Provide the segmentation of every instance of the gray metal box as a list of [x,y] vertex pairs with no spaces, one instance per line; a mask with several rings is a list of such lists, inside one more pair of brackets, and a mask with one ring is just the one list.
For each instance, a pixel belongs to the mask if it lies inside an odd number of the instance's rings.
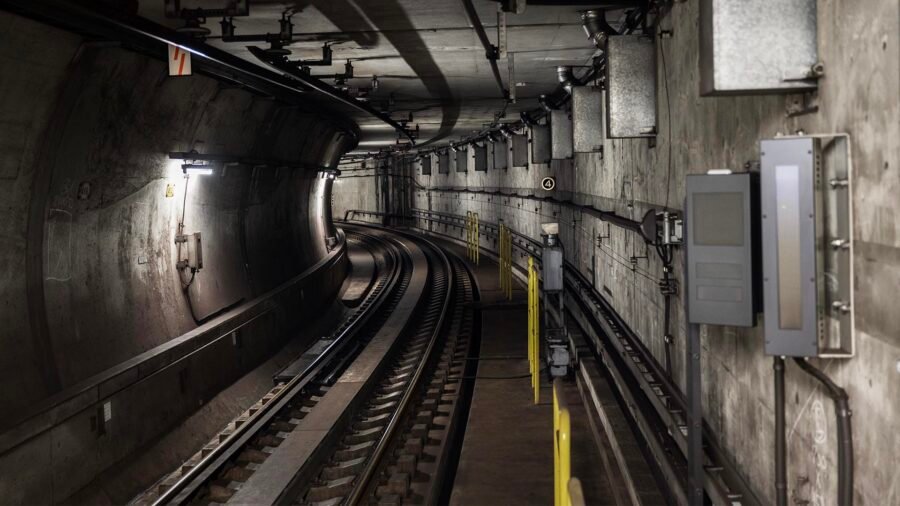
[[794,92],[815,88],[815,81],[805,78],[817,61],[817,33],[816,0],[700,0],[700,94],[705,95]]
[[602,151],[605,134],[605,116],[603,110],[605,98],[602,88],[591,86],[581,86],[572,88],[573,146],[575,152],[593,152]]
[[550,123],[551,131],[551,159],[568,159],[573,157],[573,127],[571,114],[567,111],[563,110],[553,110],[551,113]]
[[445,150],[438,155],[438,174],[449,174],[450,170],[450,158],[449,153]]
[[758,178],[756,174],[743,173],[724,175],[688,175],[686,185],[686,258],[688,319],[689,323],[750,327],[755,326],[760,297],[759,268]]
[[474,170],[478,171],[487,172],[487,146],[476,146],[473,148],[474,164]]
[[551,150],[550,127],[547,125],[534,125],[530,127],[531,137],[531,162],[535,164],[549,164],[551,159]]
[[456,172],[467,172],[468,168],[468,160],[469,156],[468,149],[464,148],[460,148],[455,154]]
[[767,355],[814,356],[818,355],[816,306],[817,302],[816,269],[816,203],[814,186],[816,177],[817,153],[814,139],[808,138],[761,141],[764,294],[765,300],[765,348]]
[[551,292],[563,290],[563,249],[558,246],[551,247],[543,246],[541,261],[542,279],[542,290]]
[[496,169],[508,169],[508,143],[504,138],[494,143],[492,146],[493,168]]
[[528,167],[528,139],[526,135],[522,134],[515,134],[511,137],[512,143],[512,163],[513,167]]
[[421,174],[424,176],[429,176],[432,174],[431,163],[431,155],[424,155],[420,160]]
[[653,137],[657,134],[656,52],[653,38],[640,35],[609,36],[607,47],[606,81],[607,85],[607,138],[628,138]]
[[849,156],[849,136],[840,135],[821,137],[788,137],[761,141],[764,288],[766,319],[766,353],[775,355],[849,358],[855,353],[853,294],[853,254],[851,166]]

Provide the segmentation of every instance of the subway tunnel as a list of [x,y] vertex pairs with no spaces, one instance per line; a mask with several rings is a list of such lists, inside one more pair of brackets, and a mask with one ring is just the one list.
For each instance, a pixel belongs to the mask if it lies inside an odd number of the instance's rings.
[[897,0],[304,0],[0,0],[0,504],[605,505],[900,505],[900,313],[893,298],[900,281],[900,12]]

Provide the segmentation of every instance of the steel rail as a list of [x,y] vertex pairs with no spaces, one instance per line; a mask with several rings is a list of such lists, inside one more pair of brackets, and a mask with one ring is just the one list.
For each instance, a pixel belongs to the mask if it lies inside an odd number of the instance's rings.
[[363,327],[389,297],[401,277],[401,270],[397,251],[388,249],[395,258],[393,271],[386,287],[381,293],[378,301],[367,310],[366,314],[342,332],[305,370],[290,381],[268,402],[230,435],[217,447],[206,456],[154,501],[153,506],[160,506],[164,504],[184,504],[228,461],[236,454],[261,430],[272,420],[277,413],[295,397],[315,378],[321,373],[329,361],[348,344],[350,338]]
[[446,254],[432,242],[417,236],[416,240],[426,243],[439,258],[448,276],[448,284],[443,303],[443,308],[424,352],[423,359],[418,365],[411,379],[408,387],[401,398],[396,409],[381,436],[373,452],[346,499],[345,504],[352,505],[359,504],[371,481],[409,406],[414,393],[418,391],[426,366],[430,363],[435,345],[443,332],[447,314],[452,304],[452,300],[455,290],[453,279],[454,270]]

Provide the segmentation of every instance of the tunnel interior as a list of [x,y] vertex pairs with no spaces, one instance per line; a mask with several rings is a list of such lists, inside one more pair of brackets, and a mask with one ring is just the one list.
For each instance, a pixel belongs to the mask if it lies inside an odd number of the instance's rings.
[[896,454],[900,449],[900,316],[892,297],[900,279],[900,8],[895,0],[694,1],[360,0],[0,0],[0,438],[0,502],[12,504],[147,504],[180,503],[415,504],[898,504]]

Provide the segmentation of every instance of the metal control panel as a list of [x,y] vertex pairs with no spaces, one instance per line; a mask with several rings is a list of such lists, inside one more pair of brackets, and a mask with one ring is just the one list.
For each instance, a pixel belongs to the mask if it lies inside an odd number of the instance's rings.
[[751,173],[734,174],[699,174],[687,176],[685,209],[686,235],[686,261],[688,308],[689,323],[751,327],[755,325],[760,303],[759,269],[758,176]]
[[483,172],[487,171],[487,146],[473,146],[473,152],[474,170]]
[[450,170],[450,155],[448,150],[443,150],[438,156],[438,174],[449,174]]
[[493,157],[493,168],[506,170],[508,167],[508,155],[509,150],[507,141],[503,138],[498,140],[492,144],[491,156]]
[[522,134],[515,134],[511,136],[512,148],[512,163],[513,167],[528,167],[528,139],[526,135]]
[[606,94],[607,134],[608,138],[627,138],[654,137],[657,133],[657,103],[656,48],[653,38],[640,35],[620,35],[609,37],[607,44],[606,82],[608,87]]
[[549,164],[551,159],[551,134],[549,125],[534,125],[530,127],[531,158],[531,162],[535,164]]
[[771,355],[846,358],[854,355],[853,264],[851,173],[848,136],[786,137],[761,141],[761,189],[765,315],[765,351]]
[[559,160],[565,159],[569,159],[573,157],[573,126],[571,114],[565,110],[553,110],[550,114],[551,118],[550,122],[551,132],[551,158]]
[[431,169],[432,161],[430,155],[426,155],[421,157],[419,161],[421,169],[421,174],[424,176],[430,176],[432,173],[432,167]]
[[723,0],[700,0],[700,90],[702,95],[717,95],[763,93],[795,93],[816,88],[817,60],[817,0],[755,0],[745,1]]
[[605,102],[604,92],[601,88],[593,86],[579,86],[572,89],[572,97],[573,135],[575,152],[598,152],[603,150],[603,140],[605,136],[605,116],[604,112]]
[[456,172],[468,172],[468,160],[469,156],[468,149],[464,148],[459,148],[455,153],[455,164]]

